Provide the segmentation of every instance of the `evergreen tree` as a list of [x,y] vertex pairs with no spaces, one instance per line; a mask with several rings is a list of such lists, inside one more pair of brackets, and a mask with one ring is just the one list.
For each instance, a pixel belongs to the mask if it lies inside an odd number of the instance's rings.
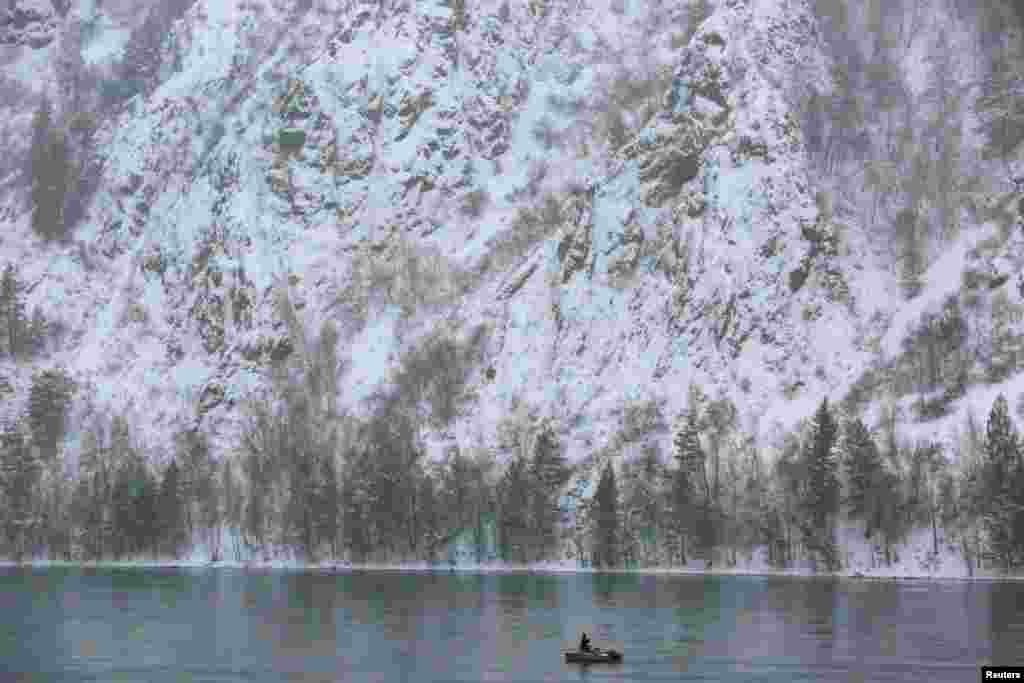
[[907,299],[913,299],[919,294],[923,286],[922,277],[927,267],[925,260],[925,233],[915,205],[903,209],[897,214],[894,227],[896,240],[899,251],[901,286]]
[[416,429],[410,413],[399,397],[392,395],[376,396],[377,405],[369,422],[362,431],[364,473],[368,476],[368,509],[376,538],[381,542],[383,551],[391,557],[400,552],[413,555],[417,552],[419,541],[413,533],[413,524],[417,473],[421,470],[423,451],[417,442]]
[[690,409],[686,414],[683,422],[678,426],[673,441],[673,455],[676,462],[676,468],[671,474],[670,516],[672,521],[671,527],[678,544],[679,563],[687,564],[686,539],[697,529],[696,518],[701,507],[697,494],[697,487],[701,486],[704,501],[709,500],[710,494],[707,478],[703,476],[705,457],[699,442],[699,430],[695,410]]
[[882,483],[879,490],[879,494],[882,501],[877,514],[877,526],[882,535],[882,548],[885,564],[890,565],[899,559],[892,547],[898,542],[904,539],[908,530],[907,519],[903,511],[905,506],[903,488],[899,475],[886,471],[882,476]]
[[25,325],[25,304],[22,297],[24,287],[17,275],[16,267],[9,262],[0,278],[0,311],[5,327],[5,335],[10,356],[15,357],[19,355],[22,350],[22,335]]
[[110,476],[107,450],[102,447],[102,439],[95,428],[87,428],[82,435],[79,461],[78,484],[73,496],[72,506],[74,518],[77,523],[76,534],[79,548],[86,559],[95,560],[102,558],[112,535],[112,527],[108,509]]
[[1013,469],[1014,473],[1009,484],[1011,493],[1010,498],[1011,505],[1010,522],[1011,526],[1010,533],[1012,540],[1012,555],[1011,559],[1014,566],[1020,566],[1024,561],[1024,455],[1018,450]]
[[301,423],[302,418],[293,414],[286,418],[290,423],[282,426],[283,437],[280,455],[288,468],[287,497],[283,530],[289,545],[296,549],[307,561],[315,561],[315,508],[315,498],[317,494],[317,487],[313,476],[318,472],[314,454],[310,448],[310,444],[292,429],[291,419]]
[[527,504],[530,492],[530,484],[526,467],[520,458],[511,460],[499,486],[501,499],[500,536],[501,556],[504,561],[517,561],[521,563],[527,563],[529,559],[527,554],[531,545],[530,538],[530,526],[528,522]]
[[992,383],[1001,382],[1016,371],[1024,357],[1024,338],[1016,331],[1014,321],[1018,314],[1016,305],[1011,303],[1006,292],[1001,289],[991,297],[991,330],[987,343],[982,344],[980,356],[986,368],[986,380]]
[[595,494],[595,516],[596,528],[595,567],[616,567],[619,562],[619,528],[618,491],[614,470],[610,463],[606,463]]
[[70,522],[67,503],[71,497],[63,472],[63,463],[51,462],[44,465],[41,463],[40,488],[37,506],[40,512],[39,516],[40,526],[36,541],[46,549],[47,558],[52,560],[65,559],[70,551]]
[[33,444],[39,447],[42,458],[48,462],[56,459],[58,443],[63,439],[65,432],[65,425],[73,393],[73,382],[62,369],[47,369],[33,375],[28,404],[28,424]]
[[562,489],[572,475],[557,438],[550,424],[545,424],[541,428],[535,441],[529,475],[532,485],[531,495],[534,548],[535,559],[541,560],[557,548],[560,525],[563,521],[563,511],[559,502]]
[[117,559],[126,554],[135,554],[148,551],[154,551],[158,535],[158,492],[156,483],[148,471],[141,455],[135,454],[118,468],[112,493],[115,532],[114,537],[114,554]]
[[423,538],[423,555],[426,560],[433,563],[437,561],[437,550],[440,544],[441,533],[440,516],[438,506],[438,494],[434,477],[426,471],[420,479],[417,494],[418,507],[416,525]]
[[48,98],[44,97],[33,118],[30,157],[30,191],[32,206],[31,228],[41,237],[48,240],[65,238],[66,234],[64,223],[64,206],[68,191],[71,171],[71,160],[67,143],[62,133],[55,124],[53,110]]
[[191,543],[196,532],[201,530],[205,533],[210,530],[204,523],[204,511],[209,512],[216,503],[213,483],[215,468],[206,436],[196,429],[188,429],[177,435],[176,444],[181,502],[184,513],[184,521],[189,544]]
[[775,478],[778,483],[774,508],[781,522],[782,530],[781,547],[777,558],[780,566],[786,566],[795,558],[795,545],[794,532],[801,528],[802,519],[801,502],[804,498],[807,485],[807,464],[801,453],[799,440],[793,434],[787,434],[782,449],[775,464]]
[[448,451],[442,469],[439,495],[441,502],[441,508],[440,513],[446,534],[457,534],[462,527],[467,523],[471,496],[471,464],[456,446]]
[[662,487],[666,475],[656,447],[646,447],[636,461],[625,464],[623,470],[624,510],[623,516],[636,543],[636,560],[643,565],[656,564],[658,555],[657,539],[663,523],[663,500],[664,494]]
[[365,457],[357,453],[351,457],[347,473],[342,482],[343,527],[343,538],[352,558],[357,561],[365,561],[373,551],[376,530],[372,525],[370,509],[372,493],[370,480],[372,473]]
[[164,470],[160,487],[157,507],[158,525],[163,543],[163,551],[177,559],[186,547],[187,533],[183,510],[184,506],[182,498],[182,485],[179,468],[176,460],[172,459]]
[[865,523],[865,539],[870,539],[873,533],[879,527],[881,498],[884,470],[880,452],[862,419],[858,417],[847,421],[844,432],[844,462],[848,484],[848,494],[845,501],[849,507],[850,516],[855,519],[862,519]]
[[722,484],[721,479],[721,452],[729,436],[736,427],[737,415],[735,405],[727,398],[710,402],[705,412],[705,421],[708,435],[710,470],[708,477],[708,497],[716,507],[720,505]]
[[925,524],[931,526],[933,541],[932,555],[937,558],[939,551],[938,529],[939,523],[939,489],[942,475],[949,462],[943,457],[941,444],[922,442],[912,451],[908,479],[908,493],[905,504],[908,515],[908,527],[917,524]]
[[699,440],[700,431],[696,410],[692,408],[686,412],[684,420],[677,428],[673,443],[673,455],[679,467],[685,474],[686,480],[694,487],[699,489],[704,500],[710,500],[712,496],[711,485],[706,473],[705,463],[706,457]]
[[96,559],[99,555],[97,539],[98,516],[96,512],[96,501],[92,493],[92,481],[90,477],[82,476],[78,481],[72,494],[71,507],[72,518],[76,521],[76,527],[74,531],[74,537],[82,554],[82,559]]
[[1011,422],[1005,397],[1001,393],[995,400],[988,419],[984,447],[985,456],[983,482],[986,501],[983,510],[983,517],[991,549],[1008,570],[1013,564],[1015,540],[1012,535],[1013,523],[1016,516],[1016,493],[1011,488],[1016,478],[1020,454],[1019,438]]
[[339,527],[340,494],[336,470],[332,456],[328,455],[320,461],[320,469],[314,501],[314,522],[318,545],[325,541],[329,544],[331,558],[337,557],[337,544]]
[[3,493],[4,508],[3,513],[3,528],[8,550],[16,561],[20,561],[30,550],[34,540],[33,536],[38,523],[36,505],[40,472],[40,465],[23,435],[15,425],[8,425],[0,437],[0,489]]
[[838,558],[833,537],[833,524],[839,501],[838,463],[834,452],[837,439],[837,426],[831,414],[826,397],[820,404],[813,421],[810,437],[804,451],[804,459],[807,470],[807,480],[801,505],[803,516],[804,544],[822,555],[830,571],[837,569]]

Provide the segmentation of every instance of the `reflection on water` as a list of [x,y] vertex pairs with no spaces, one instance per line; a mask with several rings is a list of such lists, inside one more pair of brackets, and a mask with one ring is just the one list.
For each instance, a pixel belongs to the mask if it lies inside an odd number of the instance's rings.
[[[741,680],[748,681],[904,681],[919,677],[947,681],[974,679],[981,663],[1024,661],[1024,587],[1020,584],[910,583],[739,577],[505,574],[494,575],[361,572],[343,574],[279,572],[148,570],[64,570],[0,572],[0,661],[27,680],[94,681],[241,681],[595,681]],[[565,664],[562,651],[576,647],[582,630],[597,644],[626,652],[621,665],[589,667]]]

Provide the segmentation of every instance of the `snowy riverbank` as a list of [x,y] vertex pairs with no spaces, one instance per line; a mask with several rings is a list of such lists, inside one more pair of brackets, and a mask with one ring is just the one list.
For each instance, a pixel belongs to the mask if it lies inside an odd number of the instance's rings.
[[[996,570],[975,570],[972,574],[963,558],[947,545],[941,544],[938,556],[933,554],[933,541],[930,530],[917,529],[902,543],[893,547],[896,558],[889,566],[872,559],[873,550],[855,526],[841,525],[837,532],[837,539],[843,551],[843,570],[833,573],[816,571],[809,561],[801,561],[786,569],[773,568],[768,561],[767,548],[759,547],[748,557],[740,552],[735,567],[719,562],[709,570],[703,560],[694,559],[685,566],[598,570],[579,566],[575,560],[539,563],[527,565],[500,562],[481,564],[463,562],[453,565],[443,562],[432,564],[422,561],[394,563],[356,563],[341,561],[306,562],[287,550],[276,546],[257,553],[235,544],[232,535],[224,533],[218,546],[229,551],[227,560],[211,562],[213,555],[206,539],[197,534],[194,538],[191,552],[182,558],[139,557],[125,560],[81,561],[70,562],[38,558],[23,562],[20,566],[42,569],[66,567],[136,569],[172,568],[200,571],[214,569],[257,571],[277,570],[342,573],[359,571],[422,572],[477,574],[523,573],[542,574],[606,574],[828,578],[859,580],[957,581],[1024,581],[1024,574],[1007,576]],[[10,560],[0,560],[0,568],[19,566]]]
[[0,559],[0,569],[18,567],[38,569],[61,568],[102,569],[181,569],[199,571],[219,570],[347,573],[368,571],[476,574],[598,574],[708,576],[742,576],[754,578],[784,577],[793,578],[905,581],[1024,581],[1024,575],[1004,575],[994,571],[979,571],[972,576],[954,572],[908,573],[895,566],[865,571],[815,572],[806,567],[781,570],[742,566],[705,569],[686,567],[651,567],[631,569],[602,569],[582,568],[569,563],[548,563],[533,565],[521,565],[501,563],[481,565],[465,564],[454,566],[419,562],[391,564],[357,564],[346,562],[329,562],[311,563],[284,559],[246,562],[228,561],[219,562],[178,560],[136,560],[75,562],[39,559],[17,563]]

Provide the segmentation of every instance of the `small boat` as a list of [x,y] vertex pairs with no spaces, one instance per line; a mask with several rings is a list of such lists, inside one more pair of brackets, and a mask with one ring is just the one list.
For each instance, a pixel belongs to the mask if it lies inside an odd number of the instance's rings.
[[568,663],[612,663],[622,661],[622,654],[615,650],[604,650],[595,648],[589,651],[582,651],[578,650],[565,652],[565,658]]

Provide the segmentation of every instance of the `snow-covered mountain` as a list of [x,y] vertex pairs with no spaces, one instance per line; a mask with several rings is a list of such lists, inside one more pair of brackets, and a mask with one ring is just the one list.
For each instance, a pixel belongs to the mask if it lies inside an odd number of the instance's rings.
[[[67,330],[43,365],[63,365],[87,392],[89,406],[129,415],[147,447],[160,451],[183,426],[199,426],[226,452],[235,448],[245,399],[267,393],[269,357],[305,358],[321,346],[325,320],[336,325],[340,409],[357,415],[371,391],[392,379],[404,352],[436,334],[479,348],[459,412],[444,428],[424,424],[422,435],[434,456],[451,444],[494,447],[506,416],[531,412],[552,421],[573,463],[659,441],[668,451],[670,421],[684,409],[689,384],[734,403],[744,427],[768,453],[825,395],[839,401],[871,371],[878,378],[862,405],[873,422],[882,406],[909,405],[922,397],[913,390],[898,398],[889,382],[908,352],[903,342],[924,313],[940,311],[947,295],[961,293],[965,268],[1004,279],[998,289],[981,288],[967,319],[977,335],[988,326],[993,295],[1019,304],[1020,229],[999,231],[1014,190],[997,162],[978,185],[975,215],[963,212],[959,235],[936,248],[922,277],[922,294],[907,301],[880,231],[854,212],[866,182],[824,172],[812,162],[800,105],[808,92],[832,93],[834,59],[819,18],[803,0],[718,0],[699,18],[682,3],[622,0],[307,2],[198,0],[172,22],[160,45],[152,86],[99,117],[94,142],[97,189],[69,244],[43,243],[31,230],[27,194],[10,166],[1,205],[0,261],[14,261],[31,287],[28,302]],[[14,0],[0,24],[5,83],[17,95],[2,103],[12,157],[28,148],[30,118],[43,91],[71,118],[58,63],[72,48],[106,77],[151,9],[134,2],[73,1],[62,13],[34,0]],[[973,382],[942,419],[919,422],[908,413],[906,433],[951,440],[968,407],[983,415],[997,392],[1017,395],[1013,374],[997,383]],[[5,410],[22,411],[32,367],[8,365],[15,397]],[[648,406],[658,414],[638,440],[622,437],[627,417]],[[922,36],[904,54],[911,88],[928,46]],[[947,20],[956,41],[970,26],[926,12],[920,37]],[[69,454],[88,409],[80,407],[69,434]],[[966,60],[956,76],[965,84],[978,76]]]

